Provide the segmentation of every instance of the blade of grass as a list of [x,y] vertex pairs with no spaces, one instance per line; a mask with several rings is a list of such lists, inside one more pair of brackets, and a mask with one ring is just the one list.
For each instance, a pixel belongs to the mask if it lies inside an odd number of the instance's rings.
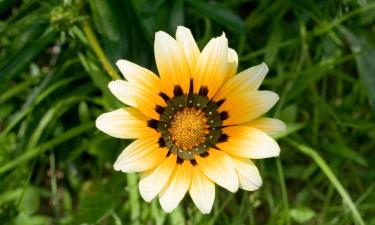
[[64,133],[59,135],[53,139],[39,146],[28,151],[21,155],[17,158],[12,161],[11,161],[0,167],[0,174],[2,174],[14,168],[27,162],[35,157],[40,153],[50,150],[60,144],[65,142],[70,139],[75,137],[82,133],[86,132],[89,130],[94,128],[94,123],[90,122],[90,123],[83,124],[75,127],[68,130]]
[[312,158],[315,162],[321,169],[335,188],[342,198],[344,203],[347,205],[351,212],[354,220],[356,224],[360,225],[364,225],[365,224],[355,204],[346,190],[342,185],[329,166],[322,157],[318,154],[316,150],[308,146],[299,143],[291,139],[286,139],[287,142],[301,152]]
[[276,160],[276,164],[278,173],[279,180],[281,188],[282,198],[284,210],[284,215],[286,222],[287,225],[291,225],[290,220],[289,205],[287,191],[284,174],[282,164],[279,156]]
[[140,216],[140,207],[139,194],[137,186],[138,186],[138,182],[137,175],[133,173],[129,173],[128,175],[127,173],[127,185],[129,189],[129,199],[131,207],[131,223],[135,225],[136,225],[140,224],[140,220],[139,222]]

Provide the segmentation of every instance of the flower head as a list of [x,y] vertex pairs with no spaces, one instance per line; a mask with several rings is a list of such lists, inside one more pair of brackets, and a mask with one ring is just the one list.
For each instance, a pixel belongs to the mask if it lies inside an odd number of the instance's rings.
[[278,100],[278,95],[270,91],[257,90],[269,69],[264,63],[247,69],[237,74],[238,58],[237,53],[228,46],[228,41],[224,34],[210,40],[201,53],[189,29],[180,26],[177,30],[175,39],[161,31],[155,34],[155,57],[159,75],[126,60],[118,60],[117,65],[127,81],[117,80],[109,83],[109,89],[123,103],[130,106],[100,115],[96,121],[96,127],[113,137],[136,140],[126,147],[114,164],[114,170],[126,172],[142,172],[138,188],[143,199],[149,202],[158,195],[161,206],[167,212],[172,211],[188,192],[196,205],[202,213],[209,213],[213,205],[215,193],[215,183],[232,192],[236,192],[240,188],[250,191],[258,189],[263,183],[257,168],[250,159],[257,159],[278,156],[280,151],[278,144],[269,136],[285,129],[285,124],[277,119],[262,117]]

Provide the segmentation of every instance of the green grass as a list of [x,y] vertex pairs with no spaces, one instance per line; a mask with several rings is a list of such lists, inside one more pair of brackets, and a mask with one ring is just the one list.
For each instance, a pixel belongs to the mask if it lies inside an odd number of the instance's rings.
[[[375,37],[375,2],[362,0],[330,1],[293,1],[289,0],[271,1],[229,0],[224,1],[108,0],[72,1],[0,0],[0,224],[172,224],[224,225],[257,224],[279,225],[306,224],[350,225],[375,224]],[[137,174],[122,174],[113,170],[112,165],[118,154],[130,141],[114,139],[98,131],[94,125],[95,118],[101,113],[122,106],[107,90],[108,81],[122,77],[114,64],[117,59],[124,58],[156,71],[153,53],[153,38],[156,31],[163,30],[173,35],[178,24],[190,27],[201,48],[212,37],[225,32],[229,40],[229,45],[239,53],[240,70],[265,61],[271,69],[261,88],[276,91],[280,96],[280,101],[268,115],[283,119],[288,125],[288,131],[277,136],[282,152],[278,159],[256,160],[263,178],[263,187],[255,192],[239,191],[236,195],[217,187],[214,208],[210,215],[201,215],[188,196],[172,214],[163,213],[157,199],[149,204],[140,199],[137,186],[138,178]]]

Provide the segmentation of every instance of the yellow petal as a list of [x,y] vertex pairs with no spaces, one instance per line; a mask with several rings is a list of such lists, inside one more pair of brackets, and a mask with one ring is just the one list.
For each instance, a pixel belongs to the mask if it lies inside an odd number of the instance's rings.
[[200,87],[205,86],[208,88],[208,97],[210,98],[214,96],[214,95],[221,86],[225,78],[227,73],[228,61],[228,41],[224,34],[217,38],[212,38],[204,48],[199,56],[196,67],[193,73],[194,85],[194,92],[197,93]]
[[219,100],[225,98],[229,95],[240,92],[250,92],[258,89],[262,82],[268,71],[268,66],[264,63],[263,63],[256,66],[251,67],[241,72],[227,81],[220,89],[214,98],[215,100]]
[[252,191],[256,190],[260,188],[262,184],[262,180],[258,170],[256,166],[251,160],[244,158],[242,158],[232,157],[233,162],[239,177],[240,187],[241,188],[248,191]]
[[155,110],[156,105],[163,105],[164,101],[157,95],[145,89],[137,87],[138,86],[133,85],[126,81],[120,80],[111,81],[108,86],[110,90],[115,96],[117,98],[122,102],[127,105],[132,106],[140,110],[145,116],[158,120],[160,116]]
[[227,71],[226,75],[225,80],[226,81],[233,77],[237,72],[238,64],[238,56],[235,50],[230,48],[228,50],[228,64]]
[[[151,71],[138,65],[126,60],[118,60],[116,63],[121,72],[128,81],[133,85],[150,91],[156,95],[159,95],[160,92],[163,91],[160,78]],[[161,103],[160,100],[159,103]]]
[[189,67],[190,74],[192,73],[194,68],[195,68],[196,62],[199,56],[200,52],[198,47],[191,32],[188,28],[182,26],[178,26],[177,28],[176,35],[176,39],[183,51]]
[[200,211],[204,214],[209,214],[211,211],[214,202],[215,194],[215,184],[211,181],[203,174],[198,166],[194,166],[193,168],[191,185],[189,191],[191,197],[193,201]]
[[269,136],[265,133],[255,128],[250,127],[246,126],[231,126],[223,129],[223,133],[228,134],[228,139],[226,142],[218,143],[217,147],[223,151],[233,155],[247,158],[256,159],[272,157],[278,156],[280,152],[280,149],[276,141]]
[[141,176],[139,184],[139,188],[140,194],[145,201],[149,202],[156,197],[157,194],[164,188],[170,177],[176,165],[176,158],[177,158],[175,154],[172,154],[166,158],[161,164],[154,169],[147,171]]
[[155,135],[150,137],[145,138],[141,138],[136,140],[126,147],[117,159],[114,165],[114,169],[118,171],[127,172],[140,172],[152,169],[158,165],[165,159],[167,152],[167,148],[160,148],[157,142],[160,135]]
[[228,96],[223,104],[218,109],[220,112],[227,111],[229,116],[228,119],[224,120],[223,123],[225,126],[230,125],[235,125],[244,123],[249,122],[257,118],[265,113],[275,105],[279,98],[277,94],[273,92],[269,91],[255,91],[251,92],[241,92],[234,94]]
[[122,108],[114,111],[101,114],[96,120],[96,127],[100,130],[107,134],[117,138],[130,139],[135,139],[143,136],[147,136],[151,135],[155,133],[155,131],[147,126],[147,117],[142,114],[138,109],[131,107],[125,107],[127,108]]
[[164,89],[170,97],[173,97],[173,90],[176,85],[180,85],[184,93],[188,93],[190,82],[190,75],[189,71],[188,64],[183,51],[177,41],[165,32],[160,31],[156,33],[154,47],[156,64],[159,72]]
[[284,131],[286,131],[286,124],[280,120],[279,119],[262,117],[254,120],[248,123],[245,123],[244,125],[256,128],[272,136]]
[[190,185],[191,181],[192,171],[192,166],[188,160],[186,160],[181,164],[177,164],[173,173],[170,178],[169,182],[162,191],[159,196],[159,201],[162,207],[165,212],[170,212],[174,210],[185,195]]
[[219,185],[228,190],[232,192],[237,192],[239,185],[238,177],[235,171],[233,163],[230,157],[226,153],[213,149],[209,149],[209,156],[203,157],[197,156],[196,159],[198,165],[202,172],[210,179]]

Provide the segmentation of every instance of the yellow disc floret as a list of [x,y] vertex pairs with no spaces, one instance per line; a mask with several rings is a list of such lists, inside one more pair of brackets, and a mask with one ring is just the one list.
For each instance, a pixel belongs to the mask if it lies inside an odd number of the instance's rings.
[[202,110],[193,108],[186,108],[176,113],[170,125],[169,132],[171,135],[172,139],[177,147],[181,148],[188,151],[192,149],[192,148],[201,144],[205,141],[209,126],[207,124],[207,119],[205,114]]

